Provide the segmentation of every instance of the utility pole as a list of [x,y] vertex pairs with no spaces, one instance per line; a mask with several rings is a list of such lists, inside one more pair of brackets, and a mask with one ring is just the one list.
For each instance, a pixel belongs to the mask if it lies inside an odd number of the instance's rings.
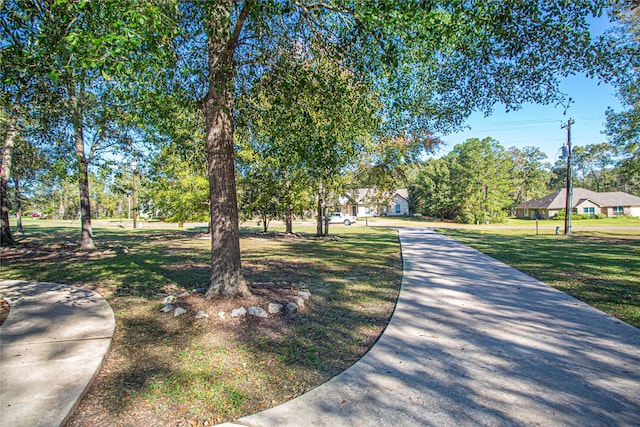
[[572,179],[571,156],[571,126],[576,122],[571,118],[566,122],[568,123],[560,128],[567,128],[567,155],[566,188],[565,220],[564,225],[564,234],[572,234],[572,200],[573,192]]

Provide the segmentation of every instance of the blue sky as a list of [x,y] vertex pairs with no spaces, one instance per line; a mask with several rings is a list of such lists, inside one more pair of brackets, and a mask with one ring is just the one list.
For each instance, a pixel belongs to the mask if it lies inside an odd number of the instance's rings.
[[[559,157],[561,146],[567,141],[567,130],[560,127],[572,117],[575,122],[571,128],[572,146],[583,146],[605,142],[607,137],[603,135],[606,109],[610,107],[619,112],[622,108],[616,96],[616,90],[611,86],[583,76],[573,76],[561,80],[560,90],[574,100],[564,116],[564,107],[547,106],[530,104],[524,105],[522,109],[514,112],[504,113],[504,107],[497,105],[493,114],[485,118],[483,113],[475,113],[465,122],[470,129],[441,137],[446,144],[436,155],[438,157],[447,153],[456,145],[469,139],[491,137],[498,141],[507,149],[514,146],[520,148],[527,146],[540,147],[548,156],[547,161],[554,163]],[[590,19],[591,33],[594,37],[601,34],[613,25],[604,17]]]
[[514,146],[520,148],[527,146],[540,147],[548,156],[547,161],[554,163],[559,157],[561,147],[567,138],[567,130],[560,127],[572,117],[575,122],[572,126],[572,146],[584,146],[606,141],[606,135],[602,134],[604,130],[605,112],[609,106],[619,111],[621,107],[613,87],[603,83],[599,85],[597,81],[578,76],[574,76],[561,81],[561,90],[574,100],[564,116],[564,107],[551,105],[547,106],[530,104],[525,105],[521,110],[505,113],[503,107],[497,106],[492,116],[486,117],[481,113],[475,113],[465,122],[469,128],[464,131],[441,137],[446,144],[436,155],[439,156],[447,153],[456,145],[470,138],[480,138],[491,137],[498,141],[507,149]]

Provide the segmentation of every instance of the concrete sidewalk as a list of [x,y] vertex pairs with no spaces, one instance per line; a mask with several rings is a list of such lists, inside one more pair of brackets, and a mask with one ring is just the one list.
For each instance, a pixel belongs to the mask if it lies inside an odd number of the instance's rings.
[[376,345],[356,364],[327,383],[287,403],[225,425],[262,426],[512,426],[531,425],[554,426],[640,426],[640,331],[495,260],[448,238],[423,229],[401,229],[400,234],[404,266],[402,289],[396,310],[388,327]]
[[92,291],[63,285],[17,281],[0,280],[0,295],[11,302],[9,316],[0,328],[0,427],[62,426],[76,406],[101,365],[110,345],[115,325],[114,315],[108,303],[98,294]]

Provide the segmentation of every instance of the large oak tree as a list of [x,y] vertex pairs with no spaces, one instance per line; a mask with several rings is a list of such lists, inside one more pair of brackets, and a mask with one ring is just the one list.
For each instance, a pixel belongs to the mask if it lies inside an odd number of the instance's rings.
[[183,45],[205,53],[190,64],[206,62],[206,72],[198,75],[207,83],[202,97],[210,184],[212,239],[212,275],[207,297],[230,296],[249,292],[241,274],[237,202],[234,168],[234,99],[281,54],[278,49],[289,41],[289,48],[321,53],[346,70],[368,81],[378,89],[384,106],[382,115],[396,132],[413,132],[417,130],[446,131],[458,126],[474,109],[490,112],[498,103],[515,110],[524,102],[551,103],[562,99],[557,86],[559,77],[579,73],[611,79],[615,78],[621,56],[605,38],[591,38],[588,17],[602,15],[611,4],[607,1],[436,1],[291,1],[227,0],[215,2],[199,1],[184,3],[182,9],[186,29],[202,28],[195,38],[183,39]]

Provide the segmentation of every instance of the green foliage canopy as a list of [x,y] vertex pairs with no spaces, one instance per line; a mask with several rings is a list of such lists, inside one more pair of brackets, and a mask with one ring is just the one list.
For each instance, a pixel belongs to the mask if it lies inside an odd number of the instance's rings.
[[[636,55],[636,61],[629,61],[627,68],[619,84],[619,97],[624,110],[617,112],[610,108],[606,113],[606,131],[611,143],[624,153],[626,158],[622,166],[627,178],[636,181],[640,173],[640,65],[638,65]],[[631,11],[621,11],[619,16],[622,27],[617,30],[620,37],[620,44],[631,50],[640,45],[640,10],[637,6]]]
[[452,152],[440,159],[430,159],[418,173],[416,182],[411,188],[411,197],[415,208],[420,213],[454,220],[464,223],[502,222],[512,202],[510,191],[513,187],[513,164],[511,158],[500,144],[491,138],[478,139],[473,138],[455,146]]
[[542,162],[548,157],[537,147],[528,146],[521,149],[512,146],[507,153],[510,156],[512,164],[512,169],[511,173],[513,181],[513,187],[510,193],[514,207],[529,199],[541,197],[547,193],[550,176],[548,165]]

